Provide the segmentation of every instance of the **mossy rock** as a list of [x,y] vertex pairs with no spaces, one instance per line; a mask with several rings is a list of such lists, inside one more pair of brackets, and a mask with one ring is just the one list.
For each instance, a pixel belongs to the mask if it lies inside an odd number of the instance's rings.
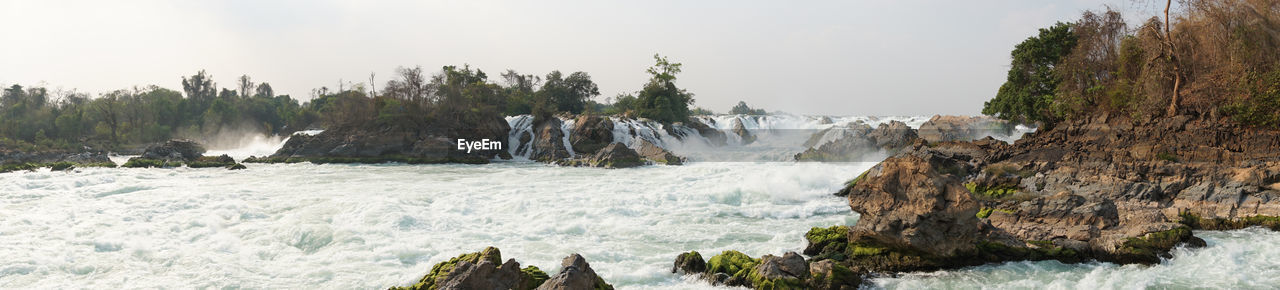
[[[460,262],[465,261],[476,264],[486,260],[496,265],[501,265],[502,261],[500,251],[494,247],[488,247],[482,251],[460,255],[447,261],[441,262],[433,266],[429,273],[419,280],[419,282],[411,286],[405,287],[393,287],[389,289],[404,290],[429,290],[436,289],[440,286],[439,284],[456,266]],[[529,268],[521,269],[524,271]],[[542,273],[543,277],[547,274]]]
[[[857,289],[862,282],[862,276],[845,266],[831,261],[820,261],[810,264],[811,274],[807,282],[808,289]],[[816,271],[812,269],[820,266],[830,269],[826,271]]]
[[1257,226],[1266,228],[1280,232],[1280,217],[1272,216],[1259,215],[1239,218],[1234,220],[1230,220],[1219,218],[1203,218],[1197,215],[1185,212],[1180,214],[1181,220],[1180,222],[1194,230],[1231,230]]
[[839,261],[843,261],[847,256],[846,250],[848,245],[848,236],[849,228],[846,226],[834,226],[826,228],[815,227],[806,233],[805,237],[807,241],[807,245],[802,254],[811,256],[813,260],[831,259]]
[[240,163],[237,163],[226,167],[229,170],[241,170],[246,169],[248,168],[244,165]]
[[220,156],[202,156],[185,164],[190,168],[198,168],[227,167],[232,166],[236,164],[235,160],[225,154]]
[[989,199],[998,199],[1015,194],[1019,191],[1018,185],[1008,184],[985,185],[974,182],[969,182],[964,184],[964,185],[969,191],[975,195],[985,197]]
[[732,286],[738,286],[747,281],[747,277],[751,271],[760,261],[740,252],[732,250],[727,250],[708,259],[706,272],[707,276],[719,280],[715,277],[725,278],[722,282]]
[[130,168],[155,168],[174,167],[181,166],[182,162],[178,161],[170,162],[158,159],[135,157],[130,159],[121,167]]
[[1133,263],[1152,264],[1159,263],[1162,258],[1171,258],[1170,250],[1179,245],[1186,244],[1193,246],[1205,246],[1205,242],[1201,239],[1195,237],[1189,227],[1180,227],[1168,230],[1148,233],[1142,236],[1126,239],[1116,251],[1114,255],[1114,260],[1120,263]]
[[527,285],[531,285],[529,289],[534,289],[542,284],[549,279],[549,275],[535,266],[530,265],[520,270],[528,276],[530,283]]
[[792,290],[809,289],[809,285],[805,280],[793,278],[778,278],[770,279],[762,277],[754,268],[748,271],[747,279],[750,283],[748,285],[755,289],[770,290]]
[[0,166],[0,173],[16,171],[25,170],[33,170],[43,167],[39,164],[35,163],[7,163]]
[[689,274],[702,273],[706,271],[707,267],[706,261],[705,261],[698,251],[691,251],[690,252],[682,253],[678,255],[673,265],[671,272],[674,273],[682,273]]

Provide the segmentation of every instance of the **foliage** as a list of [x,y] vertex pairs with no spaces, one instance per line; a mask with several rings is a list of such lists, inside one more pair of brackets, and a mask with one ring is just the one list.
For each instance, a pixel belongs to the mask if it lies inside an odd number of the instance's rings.
[[1060,22],[1049,28],[1041,28],[1037,36],[1028,38],[1016,46],[1011,54],[1012,60],[1006,81],[1000,88],[995,98],[985,103],[982,113],[1003,119],[1021,122],[1041,122],[1052,123],[1054,119],[1048,108],[1054,99],[1054,91],[1061,79],[1053,73],[1055,66],[1075,47],[1076,39],[1072,31],[1072,25]]
[[689,107],[694,101],[693,94],[675,85],[676,75],[681,72],[681,64],[671,62],[665,57],[655,54],[655,65],[646,71],[652,76],[649,81],[637,95],[633,106],[637,116],[647,118],[662,122],[679,122],[687,120],[690,114]]
[[[1085,12],[1079,20],[1069,25],[1069,36],[1060,34],[1062,24],[1041,31],[1041,35],[1029,39],[1016,47],[1008,81],[985,107],[983,113],[1010,120],[1051,122],[1091,115],[1095,112],[1109,112],[1143,121],[1172,114],[1191,114],[1214,117],[1222,115],[1242,124],[1280,129],[1280,53],[1280,15],[1273,0],[1191,0],[1178,2],[1182,8],[1173,10],[1168,21],[1153,17],[1132,28],[1117,11]],[[1075,45],[1063,56],[1057,48],[1066,46],[1072,38]],[[1045,39],[1058,39],[1057,45]],[[1043,68],[1049,68],[1052,74],[1045,74]]]
[[768,113],[763,109],[754,109],[748,106],[744,101],[740,101],[740,102],[729,110],[729,114],[738,115],[765,115]]

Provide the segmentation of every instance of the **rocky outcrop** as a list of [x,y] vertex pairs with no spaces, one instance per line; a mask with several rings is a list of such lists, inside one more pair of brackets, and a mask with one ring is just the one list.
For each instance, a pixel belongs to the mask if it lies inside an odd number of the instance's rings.
[[636,141],[637,145],[637,149],[636,152],[642,157],[658,164],[675,165],[681,165],[685,161],[685,157],[680,157],[657,145],[642,139]]
[[139,157],[146,159],[154,159],[166,161],[193,161],[202,156],[207,150],[197,142],[187,139],[175,139],[147,147]]
[[851,227],[843,247],[832,246],[829,239],[809,239],[818,255],[845,258],[838,262],[867,271],[905,271],[953,267],[993,261],[1053,259],[1068,262],[1098,260],[1122,263],[1157,263],[1178,245],[1201,246],[1205,242],[1193,236],[1192,229],[1231,229],[1251,226],[1280,227],[1280,131],[1240,127],[1226,120],[1180,116],[1145,122],[1102,114],[1061,124],[1010,145],[988,138],[970,142],[920,142],[865,172],[841,192],[848,195],[851,208],[862,215],[857,224]]
[[614,125],[611,119],[597,115],[591,114],[582,115],[575,119],[574,126],[569,138],[571,146],[576,153],[583,154],[592,154],[611,143],[614,139],[613,135]]
[[489,247],[480,252],[464,254],[433,266],[430,272],[413,285],[405,287],[391,287],[392,290],[462,289],[534,289],[548,280],[548,276],[537,267],[529,266],[522,269],[519,263],[512,258],[503,263],[500,251],[493,247]]
[[583,257],[577,254],[571,254],[562,261],[561,270],[558,274],[552,276],[535,289],[542,290],[575,290],[582,289],[613,290],[613,286],[604,281],[601,277],[598,276]]
[[636,151],[631,149],[620,143],[612,143],[590,156],[586,156],[562,161],[558,164],[569,166],[597,167],[606,168],[627,168],[639,166],[647,164]]
[[[486,163],[491,159],[498,157],[509,158],[507,142],[510,128],[504,118],[494,117],[468,127],[445,127],[428,125],[410,129],[400,125],[379,125],[375,122],[364,124],[348,124],[326,130],[313,136],[298,134],[291,136],[281,149],[270,156],[249,158],[245,162],[289,163],[294,162],[333,163],[374,163],[397,162],[414,164],[429,163]],[[460,149],[459,139],[469,142],[480,142],[500,145],[487,148]]]
[[221,167],[229,169],[243,169],[243,165],[238,166],[235,160],[227,155],[213,156],[202,156],[206,151],[202,145],[194,141],[185,139],[175,139],[161,143],[148,146],[139,157],[130,158],[122,167],[131,168],[164,168],[186,166],[190,168],[202,168]]
[[79,167],[112,167],[116,166],[104,152],[71,152],[54,150],[31,153],[0,148],[0,173],[23,170],[33,170],[41,168],[50,168],[55,171],[64,171]]
[[[687,122],[673,124],[673,126],[665,126],[668,128],[674,127],[676,125],[684,126],[694,130],[701,136],[707,140],[711,146],[725,146],[728,139],[724,132],[709,126],[698,120],[697,117],[690,117]],[[681,135],[673,133],[670,129],[667,130],[670,135],[679,137]]]
[[734,118],[732,131],[735,135],[739,136],[740,144],[743,145],[747,145],[752,143],[756,140],[756,136],[753,135],[744,125],[741,118]]
[[[696,251],[682,254],[678,256],[672,272],[688,275],[695,275],[715,285],[740,286],[758,289],[857,289],[861,282],[860,275],[842,265],[829,260],[818,260],[806,261],[802,256],[794,252],[787,252],[781,256],[765,255],[757,259],[737,251],[730,250],[721,253],[704,262]],[[696,270],[701,268],[705,269],[700,272]]]
[[921,138],[931,143],[950,141],[971,141],[995,134],[1010,135],[1015,125],[1006,121],[987,116],[949,116],[935,115],[919,127],[918,134]]
[[571,156],[565,144],[564,139],[563,122],[558,118],[549,118],[534,126],[534,138],[531,146],[532,150],[529,159],[546,162],[551,162],[568,158]]
[[[796,154],[794,158],[798,161],[820,161],[835,162],[866,161],[870,154],[883,151],[894,152],[905,147],[918,138],[914,129],[899,121],[893,121],[879,125],[873,129],[867,124],[860,122],[852,123],[845,126],[824,130],[814,134],[804,145],[811,147],[803,152]],[[834,138],[830,136],[839,136]]]

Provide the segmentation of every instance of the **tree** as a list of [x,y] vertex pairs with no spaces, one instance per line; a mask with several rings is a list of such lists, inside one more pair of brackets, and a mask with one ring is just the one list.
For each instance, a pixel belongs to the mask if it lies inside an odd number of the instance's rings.
[[665,57],[655,54],[655,65],[646,70],[652,76],[637,96],[635,107],[637,115],[662,122],[675,122],[687,120],[689,115],[689,106],[694,102],[693,94],[675,85],[676,75],[681,72],[681,64],[671,62]]
[[747,105],[744,101],[740,101],[738,104],[731,108],[728,114],[747,115],[764,115],[768,113],[763,109],[753,109]]
[[256,87],[256,91],[254,95],[256,97],[265,97],[269,98],[275,96],[272,88],[269,83],[263,82]]
[[239,91],[238,92],[240,98],[247,98],[251,96],[251,90],[253,90],[255,86],[253,82],[251,81],[250,77],[246,75],[243,75],[238,78]]
[[[586,72],[574,72],[565,78],[558,69],[546,75],[544,84],[536,95],[535,110],[541,109],[550,112],[566,112],[574,114],[583,113],[588,100],[600,94],[597,86]],[[538,109],[539,104],[545,107]]]
[[421,66],[416,66],[412,68],[398,67],[396,70],[397,79],[393,79],[387,82],[383,91],[383,95],[398,99],[418,103],[429,102],[429,96],[433,94],[433,89],[427,79],[422,70]]
[[995,116],[1002,119],[1020,122],[1043,122],[1050,125],[1057,119],[1049,110],[1054,100],[1054,95],[1061,78],[1054,73],[1054,68],[1069,54],[1076,44],[1076,39],[1072,31],[1072,25],[1060,22],[1049,28],[1041,28],[1037,36],[1028,38],[1016,46],[1011,54],[1012,59],[1006,82],[1002,85],[994,98],[984,104],[983,114]]

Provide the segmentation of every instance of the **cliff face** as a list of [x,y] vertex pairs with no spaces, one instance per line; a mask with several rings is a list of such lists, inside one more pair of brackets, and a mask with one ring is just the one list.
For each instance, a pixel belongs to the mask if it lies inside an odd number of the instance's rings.
[[[1178,244],[1204,244],[1192,235],[1190,229],[1226,229],[1257,225],[1278,229],[1280,212],[1280,132],[1245,128],[1224,120],[1181,116],[1141,124],[1124,117],[1102,115],[1065,124],[1019,141],[1011,145],[989,139],[966,142],[917,143],[869,170],[841,192],[848,195],[850,207],[863,216],[848,232],[849,248],[872,247],[919,258],[905,270],[1010,260],[1056,259],[1070,262],[1091,259],[1127,263],[1156,263]],[[850,259],[852,265],[864,265],[870,272],[900,269],[903,263],[867,263],[866,259]]]

